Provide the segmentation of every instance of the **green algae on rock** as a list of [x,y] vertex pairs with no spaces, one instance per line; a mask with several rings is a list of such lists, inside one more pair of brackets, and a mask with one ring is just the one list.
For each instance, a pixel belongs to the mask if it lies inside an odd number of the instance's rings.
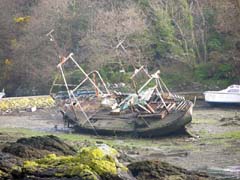
[[6,153],[2,153],[0,150],[0,179],[15,179],[12,177],[17,176],[19,176],[21,173],[21,167],[23,163],[23,161],[19,158],[10,154]]
[[0,179],[4,179],[9,177],[7,173],[3,172],[0,168]]
[[32,161],[25,161],[23,167],[23,172],[26,174],[37,175],[41,174],[41,176],[56,177],[73,177],[75,176],[80,177],[83,179],[91,179],[95,180],[100,178],[98,177],[104,177],[110,175],[117,176],[119,171],[127,171],[127,168],[117,161],[118,152],[114,149],[106,145],[102,146],[83,147],[76,155],[62,156],[58,156],[54,154],[50,154],[43,158]]

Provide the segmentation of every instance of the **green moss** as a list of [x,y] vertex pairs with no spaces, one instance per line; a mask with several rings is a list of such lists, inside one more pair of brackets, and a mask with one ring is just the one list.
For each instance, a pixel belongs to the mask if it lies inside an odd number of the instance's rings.
[[0,179],[2,179],[3,177],[3,179],[8,177],[8,174],[4,172],[1,170],[0,171]]
[[[93,169],[88,166],[89,165],[82,164],[77,164],[73,166],[70,167],[72,168],[68,168],[59,176],[66,176],[64,175],[73,176],[78,176],[84,178],[82,179],[95,180],[99,179],[97,177],[98,175],[92,170]],[[55,175],[58,176],[60,175]]]
[[215,138],[219,138],[234,139],[240,139],[240,131],[230,131],[232,132],[227,132],[219,134],[214,135]]
[[225,147],[226,148],[233,146],[231,145],[233,144],[229,143],[228,139],[222,139],[213,137],[216,135],[212,135],[207,137],[206,137],[202,139],[201,138],[201,142],[207,145],[213,145],[217,146],[220,145]]
[[116,150],[112,148],[108,147],[108,153],[107,151],[100,148],[92,147],[87,147],[85,148],[84,148],[80,151],[79,156],[83,163],[84,163],[90,166],[96,172],[101,175],[102,174],[108,173],[113,174],[117,174],[117,164],[116,157],[118,154]]
[[102,152],[100,149],[97,149],[93,147],[86,147],[82,148],[79,155],[82,159],[83,160],[87,159],[85,160],[88,161],[90,159],[102,159],[104,156],[103,150]]
[[187,178],[180,175],[171,175],[167,177],[166,180],[183,180]]
[[192,151],[196,149],[196,147],[192,144],[182,144],[184,145],[180,145],[180,146],[176,148],[179,148],[181,150],[192,150]]
[[218,122],[216,120],[212,119],[203,119],[193,118],[192,123],[197,124],[217,124]]
[[206,130],[201,130],[197,133],[199,134],[201,138],[208,138],[210,135],[208,131]]
[[88,163],[94,171],[100,175],[111,173],[109,174],[117,174],[117,170],[115,162],[113,162],[106,160],[93,160]]
[[57,156],[54,154],[50,154],[44,158],[33,161],[24,161],[24,167],[25,171],[30,171],[30,172],[38,170],[42,170],[43,171],[52,168],[56,169],[55,176],[70,176],[89,177],[86,179],[97,179],[98,174],[100,176],[106,174],[110,174],[115,175],[118,173],[118,169],[121,170],[127,170],[127,168],[118,162],[116,158],[118,154],[116,150],[108,146],[100,147],[93,146],[91,147],[86,147],[82,148],[78,154],[74,156]]
[[12,173],[14,170],[14,172],[18,172],[18,174],[22,173],[22,168],[20,166],[14,165],[11,169]]
[[71,156],[57,156],[54,154],[50,154],[45,157],[41,159],[35,161],[42,167],[47,167],[51,166],[52,167],[56,166],[60,164],[68,164],[72,162],[73,161],[73,157]]
[[31,172],[37,170],[37,169],[39,165],[39,164],[34,161],[25,161],[23,165],[23,168],[26,169]]

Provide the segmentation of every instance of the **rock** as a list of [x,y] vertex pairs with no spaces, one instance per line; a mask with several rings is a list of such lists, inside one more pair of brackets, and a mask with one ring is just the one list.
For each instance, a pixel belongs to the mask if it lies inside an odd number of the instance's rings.
[[55,179],[63,179],[67,177],[71,179],[77,177],[84,180],[113,180],[111,179],[120,180],[130,180],[135,179],[128,173],[127,168],[120,163],[118,161],[116,158],[118,154],[116,150],[110,147],[105,145],[104,146],[100,146],[84,147],[76,155],[70,156],[57,156],[54,154],[50,154],[43,158],[31,161],[25,161],[23,166],[22,171],[25,177],[30,177],[28,176],[34,177],[37,179],[48,179],[46,178]]
[[121,153],[119,158],[121,162],[126,162],[124,163],[129,162],[134,162],[135,158],[130,156],[130,155],[124,152]]
[[44,178],[32,176],[27,176],[29,177],[26,177],[22,180],[82,180],[78,177],[61,177],[63,178],[55,177],[42,177]]
[[0,179],[10,179],[10,176],[5,172],[1,170],[0,171]]
[[164,162],[156,161],[147,161],[131,163],[127,168],[118,161],[119,153],[114,149],[104,144],[82,148],[78,153],[70,146],[61,141],[60,139],[54,136],[44,136],[38,137],[22,138],[15,143],[13,143],[3,149],[5,153],[0,152],[0,179],[44,180],[75,180],[79,179],[86,180],[132,180],[136,179],[143,180],[147,179],[164,180],[202,180],[211,179],[206,174],[188,171],[182,168],[176,167]]
[[48,135],[50,136],[39,136],[28,138],[23,138],[19,139],[16,143],[12,143],[8,146],[7,146],[1,151],[12,154],[19,157],[29,159],[36,158],[40,158],[45,156],[48,154],[54,153],[58,155],[72,155],[76,153],[76,150],[72,147],[62,141],[57,137],[52,135]]
[[78,153],[70,146],[66,144],[56,137],[54,136],[44,136],[40,137],[22,138],[16,142],[11,144],[3,149],[4,152],[0,152],[0,179],[7,179],[38,180],[53,180],[57,179],[64,180],[73,180],[77,179],[88,180],[131,180],[135,179],[131,175],[126,167],[118,161],[119,153],[114,149],[105,144],[101,144],[96,146],[86,147],[82,148]]
[[37,108],[36,106],[32,106],[34,107],[26,108],[27,113],[28,112],[34,112],[38,109]]
[[165,162],[155,161],[141,161],[143,162],[138,162],[132,163],[128,165],[129,170],[131,171],[134,177],[138,180],[149,180],[147,179],[156,180],[206,180],[211,178],[207,176],[207,175],[203,173],[191,172],[179,167],[173,166]]
[[22,166],[23,162],[21,159],[10,154],[0,152],[0,179],[14,179],[14,177],[21,177],[21,169],[20,167]]
[[45,150],[37,149],[30,146],[19,143],[11,143],[13,144],[9,144],[11,145],[9,146],[4,147],[2,151],[8,153],[12,154],[19,157],[24,158],[30,159],[35,158],[40,158],[45,156],[45,155],[50,153],[49,151]]
[[240,126],[240,116],[238,115],[233,116],[235,117],[226,117],[228,118],[224,117],[221,119],[220,118],[221,126]]

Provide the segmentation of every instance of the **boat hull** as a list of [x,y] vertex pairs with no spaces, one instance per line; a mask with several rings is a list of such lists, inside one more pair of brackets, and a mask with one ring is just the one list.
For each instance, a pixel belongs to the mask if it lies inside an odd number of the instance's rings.
[[208,91],[204,93],[205,101],[209,103],[209,104],[216,105],[240,105],[240,94],[238,93],[228,93],[220,92]]
[[[187,124],[191,122],[192,118],[192,105],[185,111],[174,111],[167,115],[164,119],[154,118],[147,118],[143,120],[142,118],[130,117],[120,116],[113,119],[109,117],[109,121],[105,115],[103,119],[99,119],[94,123],[92,123],[93,127],[88,124],[84,126],[78,125],[74,126],[76,132],[87,134],[95,134],[107,136],[123,136],[146,137],[156,137],[168,135],[176,133],[179,130],[183,129]],[[94,131],[93,126],[95,129]]]
[[6,95],[4,93],[0,93],[0,99],[4,97]]

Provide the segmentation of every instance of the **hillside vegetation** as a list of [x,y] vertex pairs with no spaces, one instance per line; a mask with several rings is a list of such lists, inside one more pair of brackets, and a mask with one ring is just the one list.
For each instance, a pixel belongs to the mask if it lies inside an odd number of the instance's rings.
[[56,66],[59,62],[58,51],[45,35],[53,28],[55,39],[61,49],[60,54],[66,56],[72,51],[76,60],[88,71],[98,68],[106,81],[111,82],[127,81],[128,73],[144,64],[151,72],[160,68],[163,73],[163,77],[174,90],[203,90],[207,88],[216,88],[224,87],[232,83],[239,83],[240,68],[240,0],[125,0],[34,0],[2,0],[0,6],[0,88],[4,88],[9,96],[20,95],[47,94],[57,73]]

